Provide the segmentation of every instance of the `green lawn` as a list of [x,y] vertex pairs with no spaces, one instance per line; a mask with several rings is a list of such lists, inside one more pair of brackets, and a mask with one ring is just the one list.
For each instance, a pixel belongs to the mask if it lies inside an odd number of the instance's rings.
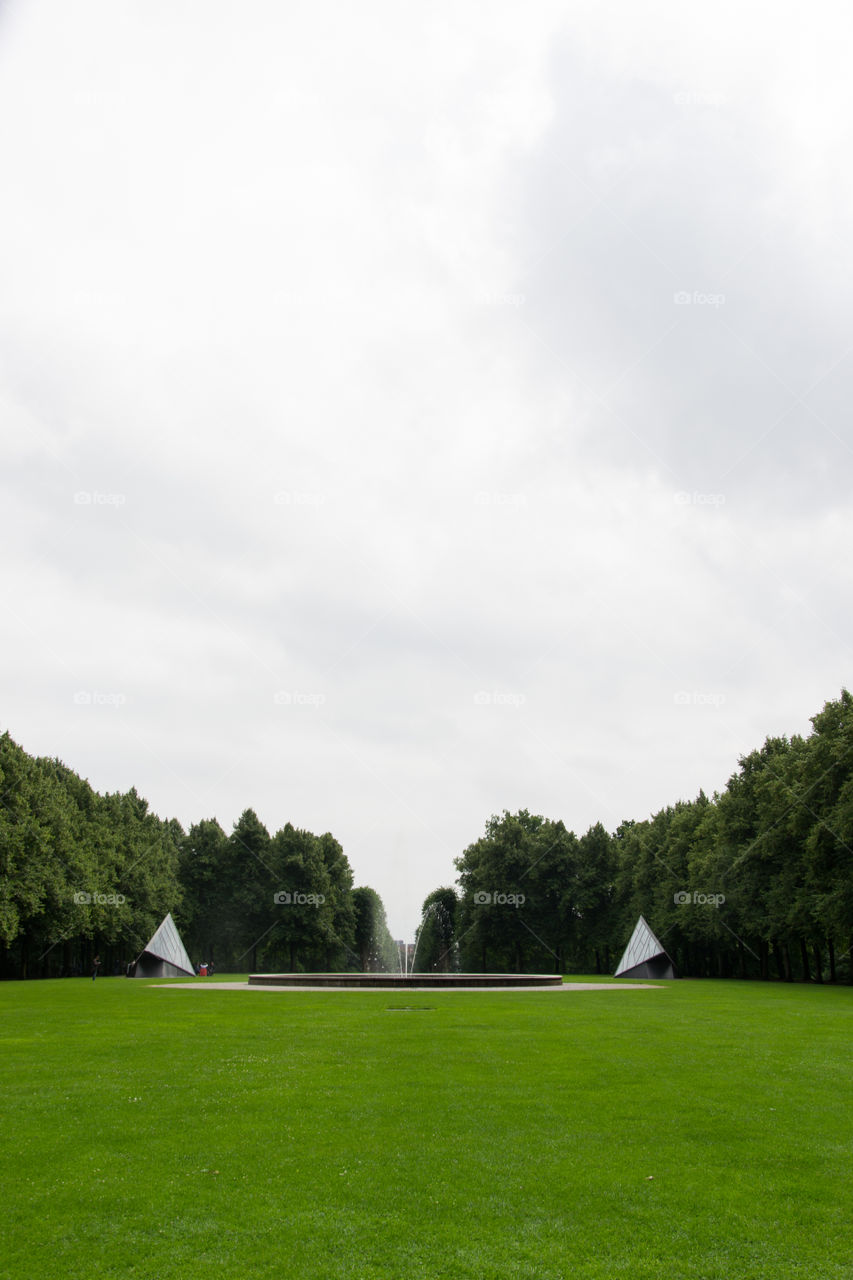
[[309,1280],[453,1280],[630,1278],[634,1280],[849,1280],[853,1273],[853,1055],[853,990],[729,982],[675,982],[647,991],[292,993],[158,990],[142,981],[80,980],[0,984],[0,1071],[2,1078],[0,1277],[54,1280],[305,1277]]

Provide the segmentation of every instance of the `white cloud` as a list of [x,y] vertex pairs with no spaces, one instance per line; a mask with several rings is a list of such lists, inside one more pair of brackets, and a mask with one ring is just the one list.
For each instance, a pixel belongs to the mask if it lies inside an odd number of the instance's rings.
[[846,100],[831,73],[841,56],[827,33],[805,57],[797,17],[774,8],[774,56],[765,58],[766,24],[720,7],[705,16],[665,3],[647,7],[435,5],[419,14],[395,4],[287,9],[259,2],[238,21],[230,4],[86,4],[71,11],[49,1],[7,7],[0,25],[0,164],[7,196],[0,211],[0,382],[8,559],[3,581],[4,725],[32,752],[60,755],[103,790],[137,786],[157,811],[188,823],[215,813],[226,826],[251,804],[273,830],[287,821],[339,836],[361,880],[383,894],[395,933],[412,932],[421,902],[494,810],[530,806],[579,829],[600,818],[609,825],[725,781],[738,757],[770,732],[795,732],[849,677],[849,611],[839,590],[849,523],[848,340],[838,284],[850,270],[839,116]]

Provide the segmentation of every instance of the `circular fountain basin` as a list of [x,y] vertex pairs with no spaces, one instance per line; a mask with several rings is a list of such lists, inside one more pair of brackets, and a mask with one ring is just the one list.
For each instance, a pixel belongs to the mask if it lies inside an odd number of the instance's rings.
[[281,974],[256,974],[248,976],[249,985],[260,986],[352,988],[430,988],[434,989],[471,988],[553,987],[562,985],[562,975],[545,974],[417,973],[408,975],[385,973],[285,973]]

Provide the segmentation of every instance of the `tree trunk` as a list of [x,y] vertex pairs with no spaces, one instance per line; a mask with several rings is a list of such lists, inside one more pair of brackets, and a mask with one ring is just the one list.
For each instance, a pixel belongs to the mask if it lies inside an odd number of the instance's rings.
[[793,977],[791,960],[789,947],[787,943],[784,943],[783,952],[785,967],[785,982],[793,982]]
[[834,945],[832,939],[828,937],[827,942],[829,962],[830,978],[830,983],[836,983],[837,979],[835,963],[835,956]]
[[775,940],[772,944],[772,950],[779,981],[785,981],[786,977],[782,947],[779,941]]
[[813,946],[813,953],[815,961],[815,979],[817,983],[822,984],[823,980],[822,972],[823,968],[822,958],[820,948],[816,942]]
[[812,982],[809,964],[808,952],[805,939],[800,937],[801,960],[803,972],[803,982]]

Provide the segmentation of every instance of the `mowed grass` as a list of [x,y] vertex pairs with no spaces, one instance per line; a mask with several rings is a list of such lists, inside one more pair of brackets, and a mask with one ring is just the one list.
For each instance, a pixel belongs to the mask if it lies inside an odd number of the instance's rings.
[[656,990],[569,992],[266,992],[159,990],[143,981],[83,980],[0,984],[2,1075],[2,1277],[192,1279],[197,1277],[397,1280],[630,1277],[634,1280],[843,1280],[853,1276],[853,1088],[853,990],[749,983],[675,982]]

